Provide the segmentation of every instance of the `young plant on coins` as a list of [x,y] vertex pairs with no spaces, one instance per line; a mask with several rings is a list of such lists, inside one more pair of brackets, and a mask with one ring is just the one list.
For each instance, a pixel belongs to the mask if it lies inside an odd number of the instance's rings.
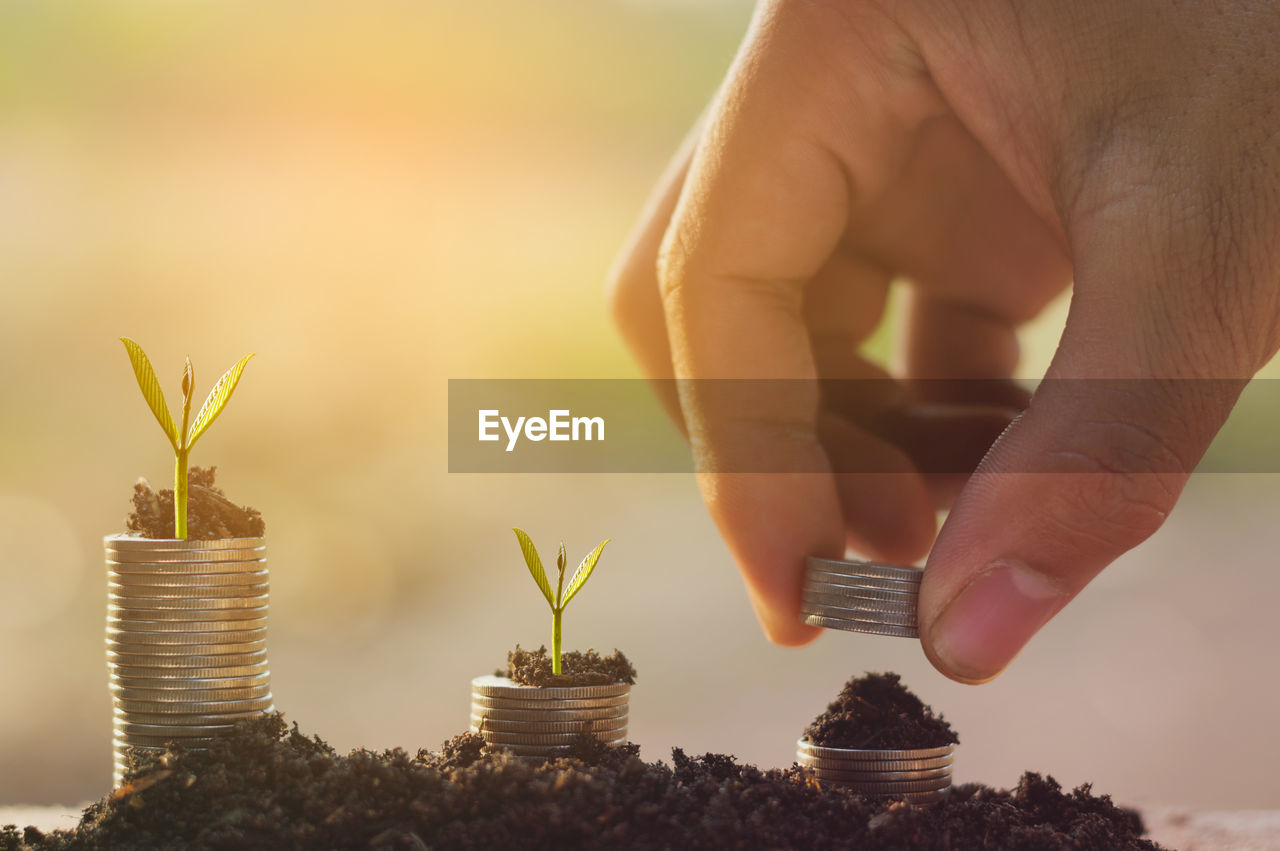
[[214,386],[198,412],[194,422],[189,421],[194,390],[194,373],[190,358],[186,360],[181,382],[183,397],[181,429],[177,426],[168,406],[151,362],[139,344],[126,337],[121,337],[130,359],[138,385],[150,409],[172,446],[176,459],[173,497],[174,509],[174,539],[187,538],[188,486],[188,463],[191,450],[225,408],[248,362],[254,355],[250,353],[242,358],[225,373]]
[[192,420],[193,370],[188,358],[182,377],[183,402],[180,429],[169,410],[150,360],[134,340],[122,338],[144,399],[169,440],[176,457],[174,490],[155,491],[145,479],[135,485],[134,510],[127,523],[131,533],[105,537],[108,591],[107,654],[114,713],[115,786],[120,786],[130,768],[133,749],[158,751],[175,741],[197,749],[232,730],[237,721],[274,710],[267,659],[266,636],[269,586],[262,518],[256,510],[236,506],[214,484],[214,469],[187,468],[191,449],[223,411],[250,357],[244,357],[222,376]]
[[552,612],[552,648],[549,655],[545,646],[530,652],[517,647],[508,655],[507,669],[472,680],[471,730],[481,733],[490,748],[501,748],[529,758],[544,758],[568,751],[580,735],[586,734],[605,744],[620,744],[626,741],[630,687],[635,682],[635,669],[620,650],[604,657],[594,651],[562,653],[562,618],[564,610],[594,572],[608,538],[584,558],[566,584],[567,555],[563,542],[558,549],[556,583],[554,592],[535,545],[524,531],[517,528],[515,532],[527,567]]

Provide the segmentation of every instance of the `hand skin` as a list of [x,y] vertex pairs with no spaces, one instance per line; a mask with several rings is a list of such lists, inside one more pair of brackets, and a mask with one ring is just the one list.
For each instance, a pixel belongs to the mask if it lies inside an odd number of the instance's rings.
[[[1074,281],[1068,321],[1046,378],[1152,379],[1117,390],[1110,382],[1046,381],[1020,415],[1026,399],[932,399],[944,449],[977,402],[1009,424],[971,477],[941,479],[920,474],[910,454],[810,394],[726,407],[689,382],[667,404],[691,436],[703,497],[743,574],[761,625],[775,643],[802,645],[818,633],[797,620],[805,555],[841,556],[846,546],[890,562],[928,557],[919,605],[923,648],[940,672],[963,682],[983,682],[998,674],[1041,627],[1107,565],[1158,529],[1244,385],[1280,346],[1280,7],[1269,2],[908,2],[781,0],[761,4],[728,79],[662,181],[611,281],[612,307],[625,339],[654,378],[840,378],[884,376],[856,350],[880,320],[890,279],[899,275],[912,283],[898,377],[1008,379],[1018,358],[1015,331]],[[874,460],[875,473],[831,473],[835,455]],[[762,459],[787,473],[747,473],[746,459]],[[951,514],[934,542],[936,509],[950,504]]]

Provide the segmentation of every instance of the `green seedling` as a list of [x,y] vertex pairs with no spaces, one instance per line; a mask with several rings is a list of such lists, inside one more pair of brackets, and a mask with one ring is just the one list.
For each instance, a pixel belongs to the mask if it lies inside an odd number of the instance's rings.
[[125,336],[121,340],[127,351],[140,389],[150,409],[169,440],[176,456],[174,493],[175,515],[175,539],[187,538],[188,476],[188,463],[191,450],[224,409],[240,379],[242,372],[254,353],[244,356],[222,376],[214,386],[188,429],[194,384],[194,375],[190,357],[186,359],[181,385],[183,395],[182,424],[179,430],[169,410],[155,372],[146,354],[137,343]]
[[552,652],[553,674],[559,675],[561,671],[562,618],[564,609],[591,576],[606,545],[612,539],[606,539],[584,558],[571,578],[566,590],[564,581],[567,559],[564,543],[560,543],[557,559],[558,580],[554,594],[534,543],[522,529],[514,528],[528,569],[552,610],[553,618]]

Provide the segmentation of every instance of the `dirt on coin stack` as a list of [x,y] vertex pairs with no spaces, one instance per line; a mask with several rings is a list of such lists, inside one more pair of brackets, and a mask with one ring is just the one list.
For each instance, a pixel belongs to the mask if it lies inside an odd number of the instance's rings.
[[918,639],[917,604],[922,570],[912,567],[811,557],[807,559],[802,595],[802,621],[809,625],[856,632]]
[[866,796],[901,798],[916,804],[935,801],[951,786],[954,754],[959,740],[948,724],[901,684],[899,675],[870,673],[847,682],[834,702],[811,724],[797,744],[797,763],[813,772],[822,785],[841,786]]
[[128,766],[128,749],[135,748],[159,752],[171,740],[196,749],[231,731],[236,721],[274,711],[266,646],[269,583],[264,539],[172,540],[113,535],[105,538],[108,596],[106,643],[113,711],[114,786],[119,786]]
[[630,684],[624,682],[600,685],[554,686],[547,687],[517,684],[507,677],[488,675],[472,680],[471,731],[481,735],[489,749],[502,749],[523,757],[542,758],[568,753],[577,738],[584,733],[607,745],[623,744],[627,739]]

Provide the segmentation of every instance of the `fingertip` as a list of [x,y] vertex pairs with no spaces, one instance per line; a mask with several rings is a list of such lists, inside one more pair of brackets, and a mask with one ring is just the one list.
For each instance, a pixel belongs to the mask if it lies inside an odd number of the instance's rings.
[[927,659],[939,673],[956,682],[967,685],[982,685],[995,679],[1004,671],[1002,670],[984,677],[977,677],[967,676],[951,669],[949,665],[934,652],[926,634],[922,634],[921,639],[922,649]]

